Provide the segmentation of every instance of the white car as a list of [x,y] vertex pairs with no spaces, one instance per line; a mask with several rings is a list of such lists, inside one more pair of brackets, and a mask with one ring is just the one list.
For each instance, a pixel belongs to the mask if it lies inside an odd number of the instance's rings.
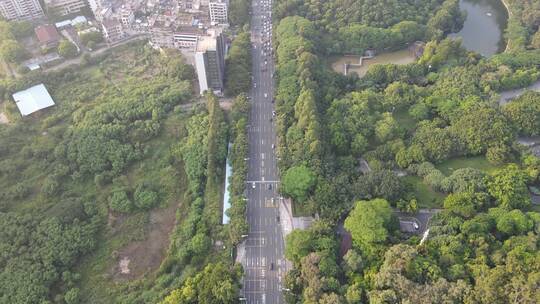
[[268,94],[266,93],[264,93],[264,98],[267,98],[268,96]]
[[252,184],[252,188],[255,189],[256,188],[256,184],[254,181]]

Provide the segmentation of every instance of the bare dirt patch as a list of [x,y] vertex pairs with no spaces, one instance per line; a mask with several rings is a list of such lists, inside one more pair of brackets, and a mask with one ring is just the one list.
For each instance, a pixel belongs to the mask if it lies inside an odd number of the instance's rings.
[[116,262],[112,271],[115,280],[129,280],[137,278],[146,273],[150,273],[159,267],[169,247],[170,239],[170,235],[176,223],[176,215],[177,204],[171,204],[171,206],[151,211],[150,216],[150,222],[147,228],[147,236],[144,240],[132,242],[118,251]]
[[1,112],[0,113],[0,124],[8,124],[9,122],[9,120],[5,113]]

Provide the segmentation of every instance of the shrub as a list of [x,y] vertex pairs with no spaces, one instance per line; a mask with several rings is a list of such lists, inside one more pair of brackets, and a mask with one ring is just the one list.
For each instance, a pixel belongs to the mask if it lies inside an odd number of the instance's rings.
[[128,197],[127,193],[123,190],[119,190],[112,193],[112,194],[109,198],[109,206],[112,210],[125,213],[129,213],[129,212],[133,211],[133,203]]
[[155,206],[158,202],[159,198],[157,193],[156,192],[149,189],[143,185],[139,185],[134,193],[134,197],[135,205],[137,208],[146,210],[150,209]]

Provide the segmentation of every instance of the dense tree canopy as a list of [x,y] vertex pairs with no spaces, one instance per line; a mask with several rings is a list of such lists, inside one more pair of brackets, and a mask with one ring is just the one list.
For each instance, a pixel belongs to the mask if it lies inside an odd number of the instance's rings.
[[77,47],[71,42],[67,40],[63,40],[59,43],[58,48],[58,54],[63,57],[68,58],[72,58],[76,56],[77,56],[78,52]]
[[291,197],[297,202],[301,203],[305,201],[315,185],[316,177],[312,171],[308,167],[302,166],[298,166],[296,167],[292,167],[287,170],[283,176],[282,181],[281,191],[286,195]]
[[175,290],[160,303],[165,304],[193,304],[197,303],[204,304],[228,304],[237,303],[238,299],[239,285],[239,280],[242,274],[242,268],[238,265],[232,267],[222,263],[216,264],[209,264],[199,273],[194,276],[187,279],[183,286],[179,289]]
[[245,93],[249,92],[251,81],[251,49],[250,32],[242,32],[234,39],[226,58],[226,70],[225,93],[230,96],[235,96],[241,93]]
[[360,246],[366,247],[378,243],[384,243],[389,235],[388,230],[395,229],[392,227],[393,221],[393,217],[391,209],[387,201],[382,199],[375,199],[370,201],[361,201],[357,202],[354,208],[345,221],[345,228],[350,231],[354,242]]

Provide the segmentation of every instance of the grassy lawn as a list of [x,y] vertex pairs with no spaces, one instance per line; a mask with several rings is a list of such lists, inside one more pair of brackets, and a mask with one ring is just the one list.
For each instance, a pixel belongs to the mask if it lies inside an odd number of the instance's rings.
[[499,167],[492,164],[488,162],[484,156],[476,156],[474,157],[464,157],[454,158],[446,161],[436,166],[441,172],[447,176],[451,174],[454,170],[464,168],[474,168],[482,171],[486,173],[490,173],[499,168]]
[[410,116],[406,110],[400,110],[402,111],[397,111],[393,113],[393,117],[397,122],[399,126],[409,131],[414,130],[415,127],[417,122],[414,118]]
[[424,183],[422,179],[416,176],[406,176],[402,178],[404,178],[406,182],[408,182],[413,185],[414,191],[414,195],[418,202],[420,208],[442,208],[443,201],[446,196],[445,194],[435,191],[430,187]]

